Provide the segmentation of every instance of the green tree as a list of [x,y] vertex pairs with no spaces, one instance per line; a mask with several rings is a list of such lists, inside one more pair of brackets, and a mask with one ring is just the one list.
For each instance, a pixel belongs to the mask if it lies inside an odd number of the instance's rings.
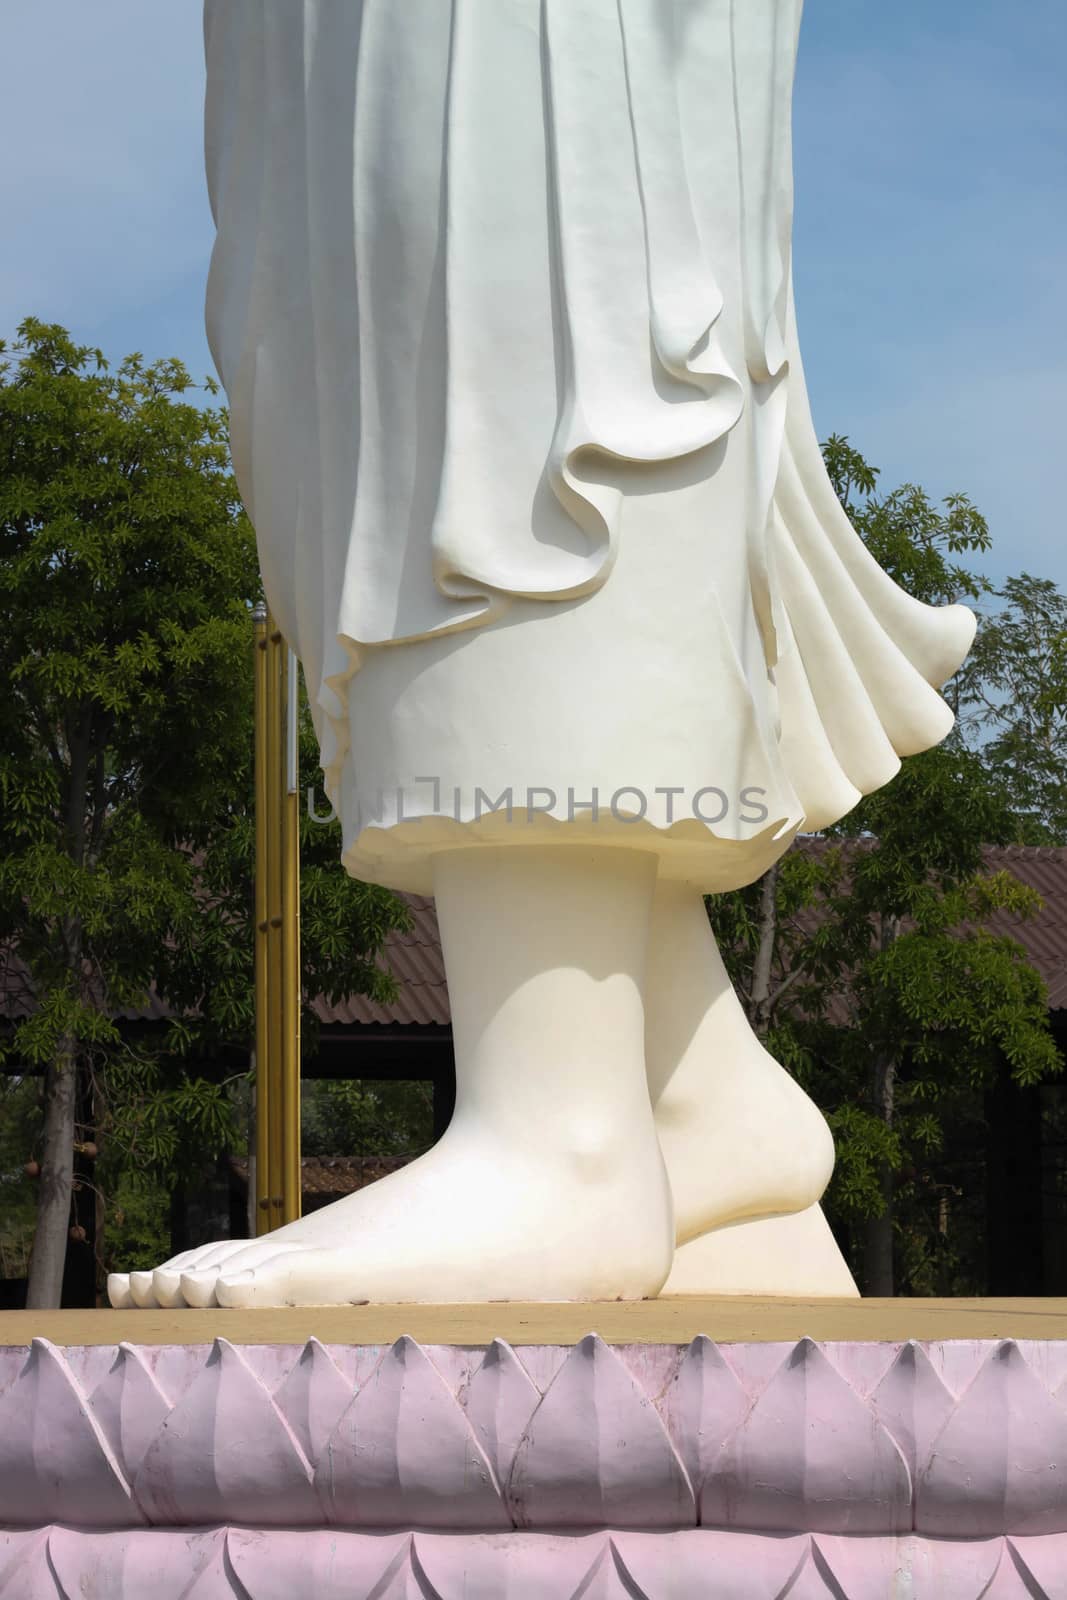
[[905,483],[881,497],[876,493],[879,470],[869,465],[844,436],[832,435],[823,446],[824,461],[836,492],[860,537],[883,569],[909,593],[931,605],[975,600],[992,591],[990,583],[953,558],[987,550],[992,542],[987,523],[966,494],[951,494],[938,506],[921,487]]
[[353,1155],[370,1156],[418,1155],[433,1142],[433,1096],[429,1083],[403,1080],[399,1081],[321,1081],[305,1084],[303,1095],[303,1148],[306,1155],[321,1156]]
[[36,1205],[32,1169],[32,1151],[39,1115],[39,1097],[36,1080],[32,1078],[0,1075],[0,1279],[25,1277],[33,1235]]
[[[218,1149],[234,1133],[229,1046],[247,1047],[252,1021],[252,604],[260,592],[255,547],[230,469],[224,412],[200,400],[182,364],[130,356],[112,371],[99,351],[77,345],[63,328],[27,319],[0,367],[0,669],[8,688],[0,713],[0,942],[34,998],[3,1047],[8,1066],[43,1075],[36,1230],[30,1272],[29,1305],[59,1304],[80,1121],[105,1128],[110,1183],[170,1172],[185,1151]],[[307,824],[304,911],[309,993],[389,989],[372,956],[404,908],[384,891],[350,886],[337,865],[338,831]],[[152,985],[173,1016],[162,1048],[124,1037],[119,1013],[141,1007]]]
[[993,593],[1002,604],[998,610],[982,617],[972,654],[957,679],[963,735],[1008,788],[1026,843],[1060,845],[1067,843],[1067,597],[1050,581],[1022,573]]
[[10,1054],[44,1073],[44,1119],[37,1222],[28,1304],[58,1305],[70,1209],[79,1069],[93,1051],[120,1043],[112,1011],[138,1002],[152,981],[152,957],[167,936],[195,917],[191,853],[229,780],[246,706],[246,685],[234,666],[246,644],[248,605],[257,583],[253,541],[229,474],[223,415],[186,398],[193,384],[179,363],[129,357],[112,373],[100,352],[75,344],[65,330],[28,319],[0,373],[0,665],[6,685],[0,745],[0,929],[26,967],[37,1004],[15,1029]]
[[[839,1226],[862,1237],[860,1272],[869,1293],[894,1293],[894,1216],[903,1191],[930,1172],[945,1141],[946,1125],[1007,1060],[1017,1083],[1031,1083],[1058,1070],[1059,1060],[1048,1030],[1044,988],[1016,942],[992,936],[985,925],[997,909],[1029,914],[1037,898],[1006,874],[990,875],[983,870],[983,846],[1021,837],[1010,785],[955,733],[942,746],[905,761],[898,777],[817,839],[802,839],[760,882],[737,894],[711,898],[709,911],[753,1025],[827,1113],[838,1143],[837,1169],[826,1201]],[[876,496],[876,473],[845,439],[833,437],[825,447],[828,470],[858,532],[883,567],[908,590],[930,604],[981,597],[991,588],[955,559],[988,546],[987,526],[966,496],[952,496],[939,508],[915,485]]]

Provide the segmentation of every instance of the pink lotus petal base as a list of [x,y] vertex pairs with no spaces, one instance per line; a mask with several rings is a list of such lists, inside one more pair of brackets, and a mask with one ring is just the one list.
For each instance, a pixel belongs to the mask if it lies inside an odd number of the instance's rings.
[[975,1600],[979,1597],[1067,1597],[1067,1341],[721,1344],[700,1337],[687,1346],[609,1345],[592,1334],[573,1346],[424,1346],[406,1337],[389,1346],[212,1345],[0,1348],[0,1600],[98,1595],[114,1600],[173,1600],[408,1597],[432,1600],[539,1600],[643,1596],[650,1600],[822,1600]]
[[578,1535],[518,1532],[490,1534],[394,1533],[236,1528],[91,1532],[55,1525],[42,1529],[0,1533],[0,1596],[30,1600],[61,1600],[89,1594],[115,1600],[351,1600],[642,1600],[897,1600],[1061,1599],[1067,1570],[1067,1535],[961,1541],[926,1539],[920,1536],[853,1538],[813,1534],[781,1536],[696,1529],[663,1533],[604,1531]]

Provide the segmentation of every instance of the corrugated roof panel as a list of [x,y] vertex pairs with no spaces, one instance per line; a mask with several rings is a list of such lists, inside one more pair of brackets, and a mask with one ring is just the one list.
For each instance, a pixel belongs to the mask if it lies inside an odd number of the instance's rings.
[[[400,1169],[415,1158],[411,1154],[389,1156],[365,1156],[301,1157],[301,1188],[303,1196],[322,1195],[333,1197],[354,1192]],[[231,1172],[246,1186],[248,1181],[248,1158],[231,1156],[228,1161]]]
[[[1045,903],[1038,916],[1028,920],[999,913],[988,924],[997,933],[1010,935],[1020,943],[1046,983],[1051,1009],[1067,1009],[1067,848],[1010,846],[988,848],[984,855],[988,871],[1006,870],[1039,893]],[[384,962],[402,987],[395,1003],[386,1007],[356,995],[346,1002],[347,1017],[332,1016],[331,1020],[385,1024],[450,1023],[450,1011],[439,931],[433,901],[424,897],[405,896],[415,918],[412,932],[389,936],[383,953]]]
[[320,999],[313,1004],[316,1014],[324,1024],[449,1026],[451,1020],[439,931],[433,902],[429,897],[403,896],[412,914],[412,930],[389,934],[382,953],[381,964],[396,978],[398,993],[395,1002],[384,1004],[361,995],[353,995],[332,1006]]
[[1025,920],[1000,912],[990,919],[988,926],[998,933],[1012,936],[1025,949],[1031,962],[1041,974],[1049,991],[1049,1005],[1052,1010],[1067,1009],[1067,848],[1021,847],[991,847],[986,853],[986,864],[991,871],[1005,870],[1040,894],[1045,904],[1035,918]]
[[[451,1018],[440,936],[433,901],[427,897],[403,896],[412,912],[413,926],[409,931],[392,933],[387,939],[380,959],[399,984],[396,1000],[386,1005],[356,994],[332,1005],[319,998],[313,1006],[323,1025],[449,1026]],[[992,918],[989,926],[1018,940],[1047,984],[1051,1009],[1067,1009],[1067,848],[991,847],[985,856],[990,871],[1007,870],[1042,895],[1044,907],[1034,919],[1024,920],[1001,913]],[[0,967],[0,1016],[14,1019],[27,1015],[33,1007],[21,964],[11,956]],[[133,1021],[157,1021],[166,1018],[168,1011],[153,988],[143,1008],[119,1012],[120,1017]]]

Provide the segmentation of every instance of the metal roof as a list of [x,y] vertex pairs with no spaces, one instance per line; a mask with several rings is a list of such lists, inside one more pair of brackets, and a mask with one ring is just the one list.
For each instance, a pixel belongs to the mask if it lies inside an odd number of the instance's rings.
[[[354,1192],[400,1169],[415,1158],[409,1153],[390,1156],[338,1156],[301,1158],[301,1191],[304,1196],[320,1195],[332,1198]],[[249,1162],[247,1157],[231,1156],[228,1163],[231,1173],[247,1187]]]
[[[450,1026],[450,1014],[439,933],[432,900],[424,897],[404,895],[412,915],[411,931],[390,933],[379,961],[397,980],[398,992],[393,1003],[381,1004],[359,994],[332,1004],[320,996],[311,1005],[323,1025]],[[0,950],[0,1019],[17,1020],[33,1013],[33,995],[24,964],[10,947]],[[152,986],[142,1006],[120,1009],[113,1014],[120,1020],[141,1023],[163,1021],[173,1013]]]
[[410,931],[389,933],[380,962],[396,979],[399,991],[394,1002],[383,1004],[361,995],[350,996],[331,1006],[320,998],[313,1005],[323,1024],[449,1026],[451,1018],[440,937],[433,901],[427,897],[403,895],[414,919]]
[[1012,936],[1023,946],[1032,964],[1040,973],[1049,991],[1050,1010],[1067,1010],[1067,848],[1013,846],[989,848],[986,852],[986,866],[991,871],[1007,871],[1040,894],[1045,904],[1035,918],[1025,920],[1003,913],[995,914],[986,925],[994,932]]
[[[357,994],[332,1005],[320,997],[313,1006],[322,1024],[347,1026],[448,1027],[451,1018],[440,937],[433,901],[426,897],[405,895],[413,919],[410,931],[389,934],[380,959],[398,982],[398,995],[393,1003],[383,1004]],[[1006,870],[1041,894],[1044,904],[1040,914],[1028,921],[999,912],[988,924],[994,931],[1016,937],[1048,986],[1050,1009],[1067,1009],[1067,848],[1017,847],[989,847],[985,856],[990,871]],[[0,1016],[12,1019],[29,1014],[33,1004],[20,964],[9,956],[5,964],[0,958]],[[168,1012],[153,990],[142,1009],[119,1013],[128,1021],[150,1021],[163,1019]]]
[[[357,995],[335,1008],[315,1007],[324,1022],[399,1024],[450,1024],[450,1010],[439,931],[432,899],[405,895],[415,920],[412,932],[388,936],[382,959],[401,987],[395,1004],[385,1007]],[[988,848],[985,853],[987,871],[1007,871],[1040,894],[1045,904],[1035,918],[1027,920],[1004,913],[995,914],[987,924],[991,931],[1016,938],[1048,986],[1050,1010],[1067,1009],[1067,848],[1013,846]]]

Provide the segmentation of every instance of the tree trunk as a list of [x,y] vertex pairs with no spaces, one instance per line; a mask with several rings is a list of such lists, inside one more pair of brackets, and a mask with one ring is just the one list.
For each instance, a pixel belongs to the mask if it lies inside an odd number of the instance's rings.
[[759,1039],[765,1038],[772,1020],[772,975],[777,933],[777,887],[779,867],[777,862],[762,876],[759,916],[759,940],[754,964],[748,1009],[750,1024]]
[[[42,1166],[39,1184],[37,1216],[27,1289],[27,1309],[58,1309],[61,1305],[70,1223],[78,1092],[78,1038],[66,1032],[58,1040],[53,1058],[46,1068]],[[71,859],[78,868],[84,866],[86,850],[86,801],[92,726],[91,706],[77,716],[78,733],[70,739],[70,776],[65,811],[66,835]],[[71,916],[62,923],[61,934],[65,963],[72,981],[72,993],[80,994],[84,929],[79,917]]]
[[[894,1172],[888,1163],[881,1163],[878,1171],[883,1205],[882,1215],[867,1219],[865,1226],[864,1261],[866,1294],[878,1297],[892,1297],[894,1292],[893,1228]],[[892,1129],[895,1107],[896,1058],[887,1050],[876,1055],[872,1070],[872,1107],[888,1129]],[[887,951],[901,934],[901,918],[894,914],[880,917],[878,940],[881,951]]]
[[[890,1298],[894,1293],[893,1211],[894,1189],[893,1172],[887,1164],[881,1164],[879,1175],[883,1204],[883,1214],[866,1219],[864,1246],[864,1269],[865,1291],[870,1296]],[[876,1107],[888,1127],[892,1125],[894,1104],[895,1062],[883,1058],[876,1062],[874,1072],[874,1095]]]
[[60,1042],[55,1057],[46,1070],[43,1145],[36,1226],[30,1264],[26,1304],[27,1309],[59,1309],[69,1233],[73,1174],[77,1085],[76,1062],[77,1043],[71,1036],[65,1036]]
[[891,1198],[887,1196],[885,1210],[881,1216],[868,1218],[865,1224],[864,1253],[864,1268],[865,1294],[871,1297],[892,1298],[894,1294],[893,1237],[893,1219]]

